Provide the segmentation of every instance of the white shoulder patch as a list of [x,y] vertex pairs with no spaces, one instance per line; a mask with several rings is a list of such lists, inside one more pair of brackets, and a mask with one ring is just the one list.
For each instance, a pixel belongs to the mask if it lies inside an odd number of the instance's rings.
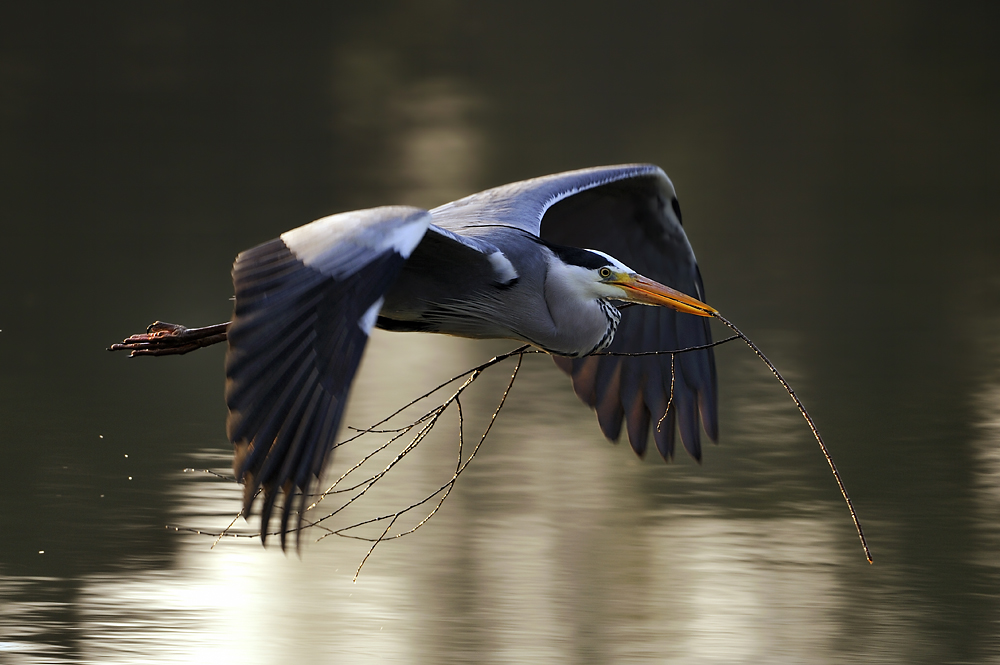
[[422,238],[431,221],[430,213],[416,208],[397,206],[348,212],[326,217],[284,233],[280,236],[285,245],[305,264],[327,274],[351,274],[370,259],[390,249],[401,255],[404,259],[409,257]]
[[424,215],[408,221],[385,235],[382,244],[377,249],[391,248],[405,259],[409,257],[423,237],[430,222],[430,217],[428,213],[424,213]]
[[507,257],[500,251],[495,251],[487,256],[497,276],[499,283],[504,284],[511,282],[519,277],[518,273]]
[[614,257],[613,257],[602,251],[591,249],[587,249],[587,251],[597,254],[605,258],[620,271],[631,273],[636,272],[630,268]]
[[371,331],[376,323],[379,312],[384,302],[384,297],[381,297],[368,308],[358,321],[358,326],[366,335],[370,335]]

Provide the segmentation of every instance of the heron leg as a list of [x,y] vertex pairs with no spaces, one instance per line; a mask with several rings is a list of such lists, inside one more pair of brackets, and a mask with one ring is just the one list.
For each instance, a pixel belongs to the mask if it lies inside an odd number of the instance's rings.
[[112,351],[130,350],[130,357],[142,355],[180,355],[227,340],[229,322],[198,328],[188,328],[182,325],[157,321],[147,327],[146,333],[132,335],[120,343],[112,344],[107,350]]

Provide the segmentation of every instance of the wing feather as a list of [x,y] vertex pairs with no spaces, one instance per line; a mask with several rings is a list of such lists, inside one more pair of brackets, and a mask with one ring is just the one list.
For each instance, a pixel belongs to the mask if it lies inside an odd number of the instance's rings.
[[244,485],[244,513],[249,514],[257,494],[263,489],[261,534],[265,539],[278,494],[284,493],[280,525],[282,548],[294,505],[298,507],[297,526],[301,526],[304,501],[315,486],[334,442],[353,378],[361,359],[372,321],[385,295],[430,223],[429,213],[412,208],[395,207],[352,212],[321,219],[240,254],[234,263],[235,313],[229,330],[226,366],[227,432],[235,448],[234,473]]
[[[672,183],[658,167],[646,165],[626,165],[559,174],[491,190],[484,211],[502,210],[501,221],[522,219],[521,227],[529,231],[541,206],[538,228],[541,239],[560,244],[603,251],[644,275],[704,300],[704,289],[694,254],[682,226]],[[641,455],[645,450],[651,422],[658,452],[666,459],[673,457],[675,422],[685,448],[697,460],[701,455],[699,420],[711,440],[717,440],[717,380],[712,350],[675,355],[674,390],[671,412],[656,431],[670,397],[670,356],[627,357],[595,356],[556,363],[573,378],[574,388],[580,398],[596,409],[602,432],[612,440],[619,434],[623,413],[632,449]],[[607,351],[623,353],[671,350],[710,343],[711,333],[707,319],[662,308],[635,306],[624,309],[615,339]],[[500,202],[504,193],[517,196],[514,201]],[[464,209],[474,208],[474,200],[465,202]],[[440,213],[435,211],[435,223],[442,223]]]

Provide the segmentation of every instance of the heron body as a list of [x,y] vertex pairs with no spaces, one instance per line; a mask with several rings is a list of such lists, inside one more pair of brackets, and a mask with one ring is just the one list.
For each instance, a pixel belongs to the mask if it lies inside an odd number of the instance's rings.
[[[387,207],[344,213],[317,220],[240,254],[234,263],[235,310],[229,329],[226,368],[227,433],[235,448],[234,471],[245,486],[245,513],[263,487],[262,533],[266,531],[277,494],[286,493],[282,516],[282,535],[297,498],[300,521],[305,499],[320,475],[334,443],[350,387],[372,328],[524,341],[553,355],[559,368],[571,375],[575,392],[597,412],[600,428],[609,439],[617,439],[624,424],[634,451],[644,454],[653,421],[652,437],[662,457],[673,456],[675,426],[687,451],[700,460],[700,427],[714,440],[717,435],[715,366],[711,350],[678,355],[672,368],[670,356],[626,357],[594,354],[605,349],[618,352],[664,351],[706,344],[711,340],[707,319],[715,310],[705,304],[702,283],[693,252],[681,225],[680,210],[671,182],[658,166],[624,165],[557,174],[502,186],[427,211],[408,207]],[[655,306],[621,308],[628,303]]]
[[[466,260],[442,261],[438,240],[421,243],[405,265],[399,278],[387,294],[377,324],[387,330],[434,332],[474,338],[505,338],[524,341],[553,354],[576,357],[605,348],[611,340],[621,314],[603,298],[616,295],[612,289],[599,290],[601,283],[593,280],[592,271],[606,265],[622,272],[632,272],[614,258],[592,252],[550,247],[520,230],[497,228],[490,238],[493,246],[477,256],[471,254]],[[482,265],[476,266],[477,278],[455,274],[472,263],[469,258]],[[569,257],[569,263],[556,252]]]

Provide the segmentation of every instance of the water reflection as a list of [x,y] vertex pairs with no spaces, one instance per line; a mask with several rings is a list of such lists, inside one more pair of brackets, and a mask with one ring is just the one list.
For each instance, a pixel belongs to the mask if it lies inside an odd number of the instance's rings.
[[[820,522],[805,519],[731,520],[696,513],[667,520],[653,532],[649,548],[654,569],[668,573],[650,577],[642,592],[648,609],[642,632],[661,636],[642,648],[645,656],[661,652],[673,654],[675,662],[809,662],[817,651],[831,653],[839,631],[837,580],[831,567],[816,569],[814,562],[829,559],[836,537]],[[666,622],[660,617],[668,607],[672,618]]]
[[359,146],[354,152],[360,164],[349,165],[354,178],[367,161],[378,164],[373,171],[363,174],[392,202],[431,208],[475,191],[482,181],[487,144],[477,122],[485,102],[459,77],[439,75],[413,79],[405,76],[405,66],[397,52],[360,47],[340,49],[336,58],[334,84],[338,130],[347,146]]
[[485,143],[471,117],[482,103],[452,80],[439,79],[422,82],[413,88],[401,105],[401,111],[406,119],[407,129],[401,134],[398,148],[400,152],[399,169],[402,186],[398,195],[399,200],[429,208],[460,197],[471,191],[482,181]]
[[992,522],[1000,515],[1000,380],[993,376],[982,388],[977,397],[979,416],[978,428],[980,433],[975,442],[975,448],[978,460],[977,475],[980,504],[985,517]]
[[[812,474],[819,460],[793,406],[756,359],[734,347],[724,381],[735,394],[723,416],[730,426],[721,447],[707,449],[704,469],[682,458],[672,465],[635,459],[628,447],[609,446],[601,439],[592,413],[575,398],[564,376],[545,357],[529,357],[496,429],[440,513],[416,534],[379,546],[355,585],[350,582],[369,545],[335,538],[305,545],[302,559],[260,547],[258,540],[225,538],[212,550],[213,537],[180,532],[170,534],[177,552],[170,568],[133,565],[133,570],[82,576],[73,608],[48,607],[38,602],[11,604],[3,625],[30,627],[5,639],[8,650],[28,659],[34,650],[57,663],[69,633],[72,658],[88,662],[305,662],[347,658],[352,662],[645,662],[652,658],[668,662],[910,662],[915,620],[895,604],[871,596],[880,612],[856,626],[857,597],[847,582],[863,562],[840,504],[816,500],[811,478],[829,484],[824,468]],[[345,422],[366,427],[428,387],[508,348],[508,344],[376,332],[358,377]],[[442,484],[455,464],[457,424],[452,417],[349,513],[338,519],[341,525],[397,509]],[[240,487],[215,475],[177,472],[169,485],[176,496],[169,524],[215,532],[228,526],[240,504]],[[464,401],[469,439],[484,427],[509,376],[509,364],[490,371]],[[227,475],[230,459],[226,449],[214,446],[191,457],[188,464]],[[371,445],[340,449],[327,478],[337,478]],[[787,335],[775,330],[762,336],[770,346],[782,338],[793,349]],[[793,357],[781,360],[792,376],[800,373]],[[235,532],[252,532],[255,525],[238,522]]]
[[72,653],[67,642],[67,628],[74,619],[71,609],[60,597],[66,581],[52,578],[24,577],[10,577],[0,574],[0,660],[18,665],[32,665],[36,663],[58,662],[63,657]]
[[993,319],[987,322],[978,338],[983,347],[985,362],[981,369],[983,374],[980,388],[974,398],[977,418],[976,426],[977,434],[973,443],[977,463],[976,483],[979,518],[975,524],[983,541],[982,550],[973,554],[975,562],[990,569],[995,579],[1000,573],[1000,563],[995,555],[1000,547],[1000,464],[1000,346],[997,342],[1000,338],[1000,319]]
[[[338,539],[306,547],[302,560],[260,548],[256,541],[225,539],[212,551],[210,537],[178,534],[181,549],[176,570],[127,576],[88,577],[81,599],[86,651],[106,662],[121,662],[175,639],[168,661],[226,657],[252,663],[350,656],[352,662],[467,662],[473,655],[487,663],[553,662],[571,656],[579,662],[643,662],[654,656],[670,662],[817,662],[816,651],[831,654],[843,629],[837,568],[860,556],[837,542],[845,530],[829,526],[844,517],[822,506],[799,506],[799,516],[751,517],[728,502],[663,501],[649,493],[665,473],[683,481],[695,467],[642,464],[626,450],[601,443],[591,414],[577,404],[564,378],[546,358],[531,358],[488,445],[439,515],[415,535],[380,546],[354,586],[349,581],[368,546]],[[374,337],[353,394],[346,422],[370,423],[420,390],[489,356],[496,345],[429,337],[379,334]],[[387,477],[384,492],[364,497],[362,513],[376,514],[397,508],[441,482],[455,462],[455,428],[445,427]],[[239,487],[213,476],[187,474],[177,486],[182,493],[177,518],[182,525],[214,530],[228,523],[239,502]],[[484,424],[508,372],[498,371],[466,402],[470,432]],[[330,478],[350,465],[354,457],[339,453]],[[794,410],[772,414],[770,427],[798,417]],[[226,456],[205,453],[201,461],[224,468]],[[247,622],[267,615],[267,630],[246,630]],[[216,635],[244,634],[238,644],[219,645]],[[702,491],[721,498],[731,488],[720,486]],[[776,441],[756,462],[777,454]]]

